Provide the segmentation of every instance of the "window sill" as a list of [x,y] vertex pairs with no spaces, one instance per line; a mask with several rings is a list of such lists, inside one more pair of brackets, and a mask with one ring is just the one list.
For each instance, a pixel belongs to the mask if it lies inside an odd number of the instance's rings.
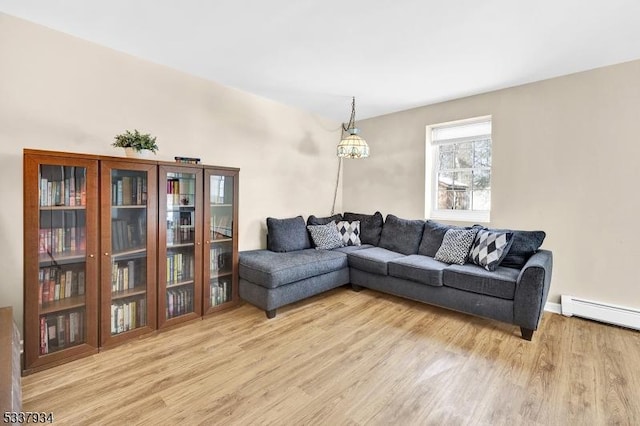
[[490,222],[490,211],[479,211],[457,210],[433,210],[431,213],[429,218],[434,220],[453,221],[465,222],[488,223]]

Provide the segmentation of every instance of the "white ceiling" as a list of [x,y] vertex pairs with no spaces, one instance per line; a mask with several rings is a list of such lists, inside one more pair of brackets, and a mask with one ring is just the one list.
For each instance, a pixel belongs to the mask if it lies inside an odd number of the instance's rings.
[[307,110],[340,121],[348,121],[351,95],[357,96],[357,118],[364,118],[640,58],[640,0],[305,0],[0,0],[0,11],[32,21],[120,51]]

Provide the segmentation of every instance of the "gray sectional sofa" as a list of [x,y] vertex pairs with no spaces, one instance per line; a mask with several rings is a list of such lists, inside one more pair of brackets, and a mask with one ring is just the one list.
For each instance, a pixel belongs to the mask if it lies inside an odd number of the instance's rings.
[[[431,221],[409,220],[388,215],[384,221],[380,212],[370,215],[349,213],[323,218],[309,217],[306,223],[301,216],[288,219],[267,219],[268,239],[267,250],[241,251],[239,263],[239,292],[242,299],[264,310],[268,318],[273,318],[278,308],[349,283],[356,292],[366,288],[520,326],[523,339],[530,340],[539,325],[549,289],[552,271],[552,252],[539,248],[545,236],[543,231],[489,230],[478,227],[455,227]],[[316,228],[327,229],[331,223],[360,225],[356,231],[360,244],[324,249],[314,246],[316,242],[308,233]],[[472,253],[482,253],[480,236],[489,236],[490,244],[484,246],[485,260],[471,257],[467,248],[463,264],[454,264],[446,255],[452,244],[457,250],[461,238],[466,238],[473,234]],[[492,238],[502,238],[502,251],[497,251]],[[487,252],[495,257],[499,254],[499,259],[487,257]]]

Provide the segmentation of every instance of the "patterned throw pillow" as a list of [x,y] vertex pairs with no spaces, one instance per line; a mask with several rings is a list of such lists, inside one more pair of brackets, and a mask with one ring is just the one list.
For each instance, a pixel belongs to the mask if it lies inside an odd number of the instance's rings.
[[360,233],[360,221],[338,221],[337,224],[337,228],[342,238],[343,242],[345,246],[361,246]]
[[498,232],[482,229],[477,232],[469,257],[470,261],[484,268],[489,271],[494,271],[506,256],[513,242],[513,234],[509,232]]
[[473,243],[478,230],[477,228],[467,230],[465,229],[451,229],[447,230],[444,236],[442,244],[436,253],[434,259],[446,263],[463,265],[466,261],[468,257],[470,249]]
[[308,225],[307,228],[311,234],[312,239],[317,249],[332,249],[345,246],[344,245],[342,238],[336,226],[335,222],[331,222],[324,225]]

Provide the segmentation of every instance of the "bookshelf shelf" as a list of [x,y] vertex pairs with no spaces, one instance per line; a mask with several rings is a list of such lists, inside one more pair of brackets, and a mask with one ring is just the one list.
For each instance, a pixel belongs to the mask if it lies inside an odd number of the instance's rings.
[[210,206],[213,207],[233,207],[233,204],[228,203],[211,203]]
[[41,211],[55,211],[74,210],[86,210],[86,206],[80,205],[82,206],[56,205],[54,206],[41,206],[39,207]]
[[147,205],[112,205],[111,207],[115,209],[146,209],[147,207]]
[[114,259],[137,258],[145,257],[147,254],[147,248],[145,247],[141,247],[143,248],[139,248],[118,252],[114,252],[113,257]]
[[228,238],[224,237],[226,238],[213,238],[210,242],[214,244],[219,243],[232,242],[233,240],[233,238]]
[[81,308],[85,306],[85,299],[84,295],[57,300],[50,302],[43,302],[40,311],[41,315],[45,315],[62,311]]
[[168,289],[173,288],[177,288],[189,285],[193,285],[194,284],[194,280],[185,280],[187,281],[182,281],[175,283],[167,284],[166,287]]
[[84,262],[86,256],[86,252],[77,252],[69,254],[39,254],[38,258],[38,262],[41,267],[59,265],[80,262]]
[[114,300],[124,299],[133,297],[138,296],[145,295],[147,291],[146,286],[139,286],[132,289],[123,290],[114,292],[111,293],[111,299]]

